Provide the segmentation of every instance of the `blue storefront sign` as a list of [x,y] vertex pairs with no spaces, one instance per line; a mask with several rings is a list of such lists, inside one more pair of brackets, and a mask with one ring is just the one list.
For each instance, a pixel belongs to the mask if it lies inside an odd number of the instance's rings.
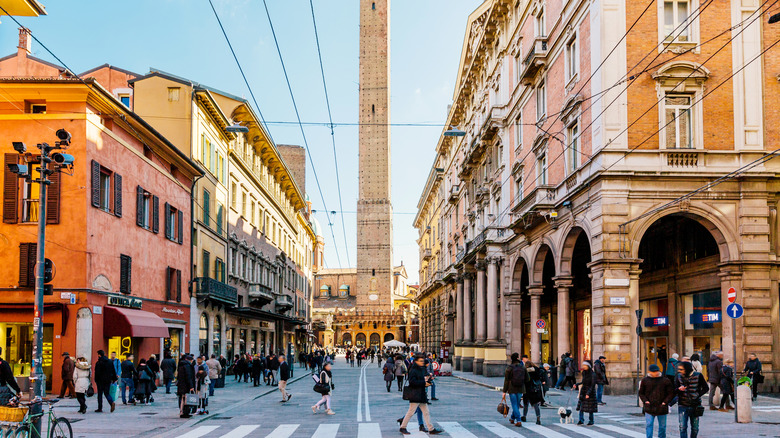
[[645,327],[657,327],[668,326],[668,317],[664,316],[660,316],[658,317],[644,318],[644,323]]
[[720,311],[711,311],[707,312],[696,312],[690,315],[690,323],[695,325],[702,324],[712,324],[722,322],[722,316]]

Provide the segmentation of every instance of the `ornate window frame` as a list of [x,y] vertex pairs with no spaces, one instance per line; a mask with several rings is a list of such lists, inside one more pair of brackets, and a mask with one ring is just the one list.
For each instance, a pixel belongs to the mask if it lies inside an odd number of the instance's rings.
[[660,102],[658,106],[659,149],[677,149],[666,145],[666,123],[665,114],[666,110],[665,99],[668,94],[690,95],[692,104],[691,109],[691,142],[693,150],[704,150],[703,107],[701,100],[705,91],[705,83],[710,75],[710,71],[700,64],[688,61],[671,61],[660,68],[652,76],[656,83],[657,98]]

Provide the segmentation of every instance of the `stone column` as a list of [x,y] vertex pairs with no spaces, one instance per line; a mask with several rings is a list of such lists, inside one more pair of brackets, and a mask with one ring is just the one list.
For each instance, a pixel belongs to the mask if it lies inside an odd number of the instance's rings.
[[455,336],[458,343],[462,342],[463,338],[463,314],[464,316],[463,307],[463,278],[458,278],[456,286],[456,334]]
[[559,357],[566,352],[570,352],[570,335],[571,331],[570,326],[570,290],[572,287],[572,277],[556,277],[554,279],[557,292],[557,353],[550,357]]
[[530,299],[530,315],[531,337],[531,360],[537,363],[541,363],[541,335],[535,331],[535,323],[540,317],[540,302],[544,289],[543,285],[534,285],[528,287]]
[[472,295],[473,273],[465,273],[463,279],[463,336],[461,344],[461,371],[466,372],[472,372],[474,368],[474,352],[473,339],[472,316]]
[[523,329],[522,318],[523,318],[521,305],[522,301],[522,292],[519,290],[511,290],[506,293],[506,304],[508,307],[510,324],[510,331],[508,335],[507,341],[509,353],[516,352],[521,353],[523,346]]
[[476,269],[477,269],[476,280],[476,307],[475,311],[476,327],[476,342],[484,342],[487,338],[486,309],[486,287],[485,261],[477,262]]
[[493,258],[488,260],[487,271],[487,296],[486,300],[487,306],[487,339],[491,342],[496,342],[499,340],[498,333],[498,296],[497,292],[498,280],[498,276],[497,274],[499,259]]

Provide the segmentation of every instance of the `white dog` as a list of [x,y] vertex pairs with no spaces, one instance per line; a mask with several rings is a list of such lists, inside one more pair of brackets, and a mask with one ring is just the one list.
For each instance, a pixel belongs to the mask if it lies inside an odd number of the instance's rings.
[[572,417],[572,409],[569,407],[561,407],[558,409],[558,413],[560,417],[560,423],[562,424],[566,423],[564,424],[574,423],[574,419]]

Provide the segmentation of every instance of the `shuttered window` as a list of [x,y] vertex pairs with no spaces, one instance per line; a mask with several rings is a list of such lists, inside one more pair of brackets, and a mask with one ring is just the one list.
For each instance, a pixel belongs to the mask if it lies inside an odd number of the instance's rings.
[[166,301],[172,301],[181,302],[181,270],[176,269],[169,266],[166,269],[166,284],[165,288],[166,292]]
[[120,257],[120,285],[119,289],[120,293],[125,294],[131,294],[131,273],[132,259],[130,256],[122,254]]
[[[102,166],[96,161],[92,159],[91,166],[91,202],[93,206],[118,217],[122,217],[122,176]],[[47,197],[51,204],[51,195]],[[59,197],[59,188],[57,195]]]
[[203,203],[202,207],[203,209],[203,222],[207,227],[210,226],[210,194],[208,190],[204,189],[203,196]]
[[6,153],[4,156],[4,181],[3,204],[3,223],[17,223],[18,219],[18,176],[10,171],[8,167],[9,164],[17,164],[19,155],[16,153]]
[[[12,223],[25,222],[29,223],[38,221],[40,194],[40,184],[33,182],[27,182],[8,170],[8,164],[19,164],[19,155],[14,153],[7,153],[4,158],[3,223]],[[46,219],[48,224],[59,224],[60,213],[61,176],[58,171],[49,175],[50,183],[47,190],[47,208]],[[30,172],[34,166],[40,164],[38,156],[33,156],[26,163]]]
[[37,256],[37,243],[20,243],[19,283],[19,287],[34,287],[35,283],[35,274],[34,270]]
[[178,209],[167,203],[165,203],[165,237],[174,242],[181,244],[183,243],[183,213]]

